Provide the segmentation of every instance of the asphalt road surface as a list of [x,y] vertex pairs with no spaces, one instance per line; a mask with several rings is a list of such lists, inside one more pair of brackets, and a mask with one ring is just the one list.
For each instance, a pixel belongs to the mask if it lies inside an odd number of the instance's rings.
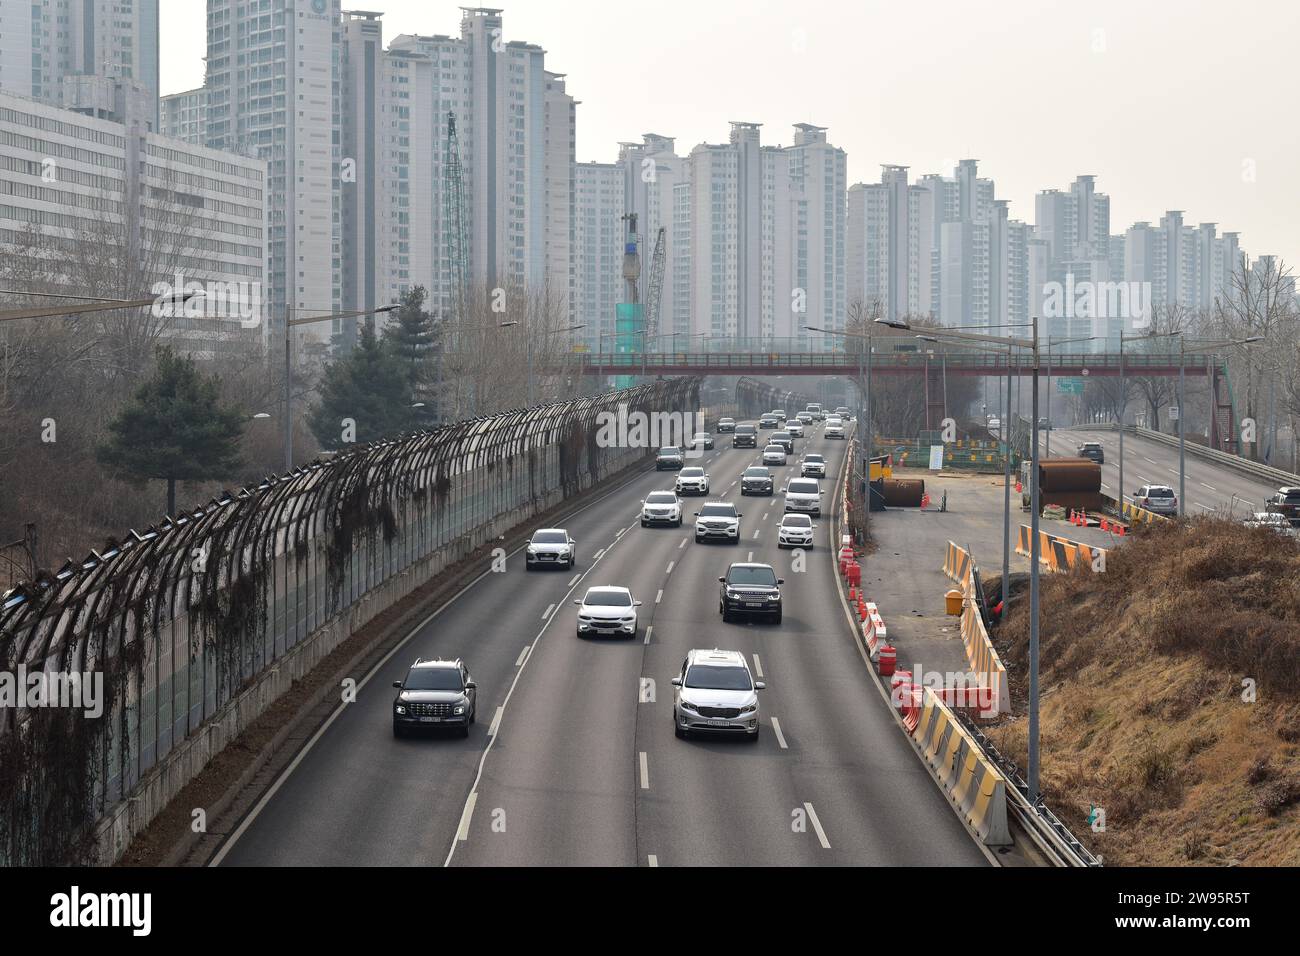
[[[1186,457],[1184,512],[1190,516],[1216,511],[1229,512],[1242,519],[1251,512],[1264,510],[1264,499],[1277,491],[1276,486],[1196,457],[1189,452]],[[1177,447],[1126,434],[1124,441],[1124,469],[1125,499],[1131,501],[1134,492],[1143,484],[1164,484],[1179,492],[1179,451]],[[1119,475],[1119,435],[1113,430],[1090,430],[1085,425],[1055,430],[1051,433],[1051,452],[1054,457],[1074,455],[1078,444],[1085,441],[1096,441],[1102,444],[1106,461],[1102,468],[1103,492],[1117,498]]]
[[[485,573],[425,625],[360,685],[357,702],[341,707],[223,847],[220,863],[237,865],[979,865],[987,863],[893,721],[846,626],[837,596],[829,516],[815,519],[816,539],[803,571],[793,569],[794,555],[775,546],[782,498],[740,497],[737,478],[762,449],[732,449],[725,434],[703,460],[713,482],[710,499],[686,498],[683,528],[639,527],[639,503],[648,491],[672,487],[674,473],[650,473],[592,504],[566,522],[580,552],[576,570],[524,571],[522,552],[510,556],[506,573]],[[741,650],[768,688],[760,693],[761,739],[677,740],[671,727],[672,679],[692,647]],[[415,657],[464,657],[478,686],[478,715],[469,737],[392,738],[392,687]],[[722,624],[718,612],[718,575],[751,556],[783,575],[783,623]],[[576,638],[574,599],[596,584],[626,585],[642,603],[637,638]],[[693,503],[720,498],[736,502],[742,515],[740,544],[693,543]],[[778,491],[803,451],[823,452],[837,476],[845,443],[824,439],[814,425],[785,469],[776,469]],[[828,477],[826,507],[835,500]]]

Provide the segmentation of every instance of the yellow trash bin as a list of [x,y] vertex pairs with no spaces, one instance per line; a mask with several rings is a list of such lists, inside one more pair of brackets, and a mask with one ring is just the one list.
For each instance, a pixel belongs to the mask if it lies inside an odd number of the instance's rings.
[[945,593],[946,609],[946,614],[953,616],[960,616],[962,612],[963,600],[963,592],[957,589],[951,589]]

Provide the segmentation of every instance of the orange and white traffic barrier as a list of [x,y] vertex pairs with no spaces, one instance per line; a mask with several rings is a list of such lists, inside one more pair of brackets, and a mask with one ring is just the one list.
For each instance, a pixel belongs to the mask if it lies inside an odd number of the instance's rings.
[[864,605],[866,614],[861,623],[864,642],[871,659],[876,660],[881,649],[887,642],[887,632],[885,624],[876,604],[867,601]]

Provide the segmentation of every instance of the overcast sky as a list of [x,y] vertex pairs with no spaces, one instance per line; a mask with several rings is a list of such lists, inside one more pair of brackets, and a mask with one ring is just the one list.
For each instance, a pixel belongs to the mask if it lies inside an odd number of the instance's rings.
[[[700,142],[725,142],[730,120],[762,122],[764,143],[789,144],[797,121],[827,126],[830,142],[847,150],[850,182],[878,182],[880,163],[910,165],[913,176],[950,170],[958,158],[975,157],[1017,219],[1034,221],[1033,196],[1041,188],[1066,188],[1077,174],[1096,174],[1098,189],[1110,195],[1112,232],[1181,208],[1188,223],[1217,222],[1221,231],[1238,231],[1249,254],[1280,254],[1300,272],[1300,4],[1290,0],[1159,0],[875,2],[871,0],[623,0],[513,0],[504,4],[504,40],[528,40],[546,49],[548,70],[565,73],[578,106],[578,160],[613,161],[618,143],[651,131],[676,137],[680,155]],[[163,0],[162,88],[165,94],[202,85],[205,48],[205,0]],[[459,5],[427,0],[366,0],[363,6],[384,12],[385,40],[404,32],[459,35]]]

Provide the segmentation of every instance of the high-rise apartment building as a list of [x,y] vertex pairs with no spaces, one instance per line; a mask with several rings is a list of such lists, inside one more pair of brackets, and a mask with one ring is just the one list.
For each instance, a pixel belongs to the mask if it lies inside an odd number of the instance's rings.
[[165,96],[160,99],[160,121],[159,132],[163,135],[197,145],[205,145],[207,141],[207,118],[208,104],[206,86],[195,89]]
[[624,221],[625,193],[622,164],[586,162],[574,164],[573,253],[574,281],[570,312],[573,323],[585,326],[579,334],[592,351],[612,351],[616,344],[614,340],[616,305],[625,300],[622,266],[623,242],[626,226]]

